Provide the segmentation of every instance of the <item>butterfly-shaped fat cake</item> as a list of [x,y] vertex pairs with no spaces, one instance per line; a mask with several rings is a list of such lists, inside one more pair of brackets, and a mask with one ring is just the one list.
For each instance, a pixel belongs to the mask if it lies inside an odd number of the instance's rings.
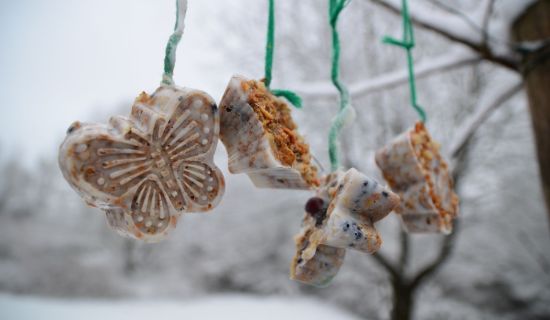
[[121,234],[150,242],[162,240],[170,230],[175,227],[179,217],[184,212],[200,212],[210,210],[218,204],[224,194],[224,177],[212,161],[218,139],[219,121],[216,104],[208,94],[197,90],[172,86],[161,86],[151,96],[143,92],[135,101],[129,118],[118,116],[111,118],[109,124],[82,123],[76,122],[71,125],[59,152],[59,164],[65,178],[90,206],[98,207],[105,211],[109,225]]
[[380,248],[382,240],[373,223],[385,218],[400,201],[398,196],[372,179],[352,168],[346,172],[338,171],[329,174],[323,181],[315,197],[309,199],[305,206],[306,213],[303,220],[301,232],[295,237],[296,247],[296,253],[291,266],[291,278],[309,284],[317,286],[326,286],[337,273],[344,259],[346,249],[352,249],[368,253],[374,253]]

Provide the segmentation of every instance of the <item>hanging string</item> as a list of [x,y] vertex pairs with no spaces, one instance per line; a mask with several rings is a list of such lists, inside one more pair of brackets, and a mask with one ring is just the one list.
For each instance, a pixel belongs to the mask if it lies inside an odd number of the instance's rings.
[[270,89],[271,82],[272,78],[272,73],[274,50],[275,17],[275,7],[274,0],[269,0],[268,5],[268,16],[267,39],[266,44],[265,67],[265,72],[264,81],[265,85],[270,91],[273,95],[286,98],[287,100],[297,108],[302,108],[302,101],[300,97],[295,93],[291,91],[287,90],[277,89]]
[[350,104],[350,97],[348,89],[339,79],[340,73],[339,65],[340,53],[340,44],[339,35],[337,29],[337,23],[339,15],[344,8],[352,0],[329,0],[329,19],[332,32],[332,57],[331,80],[339,92],[340,106],[339,111],[335,118],[332,121],[329,133],[329,156],[331,164],[331,170],[334,171],[339,168],[340,162],[338,151],[338,137],[341,130],[349,121],[354,115],[354,110]]
[[176,54],[176,50],[179,43],[183,34],[184,28],[184,22],[187,9],[187,0],[176,0],[176,20],[174,30],[167,43],[165,51],[164,66],[164,71],[162,79],[161,84],[166,85],[174,85],[173,76],[173,71],[175,66]]
[[426,114],[424,110],[417,102],[417,97],[414,73],[414,64],[412,54],[412,50],[415,45],[414,34],[410,17],[408,7],[407,0],[402,0],[402,4],[403,32],[403,39],[400,41],[388,36],[383,38],[383,43],[397,46],[406,49],[409,79],[410,94],[411,106],[414,108],[422,122],[426,122]]

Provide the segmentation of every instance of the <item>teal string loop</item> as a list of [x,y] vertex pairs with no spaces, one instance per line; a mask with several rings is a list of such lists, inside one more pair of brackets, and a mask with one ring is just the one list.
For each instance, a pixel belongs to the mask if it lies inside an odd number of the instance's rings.
[[289,101],[295,107],[299,109],[302,108],[302,100],[300,96],[299,96],[294,92],[289,90],[275,89],[270,89],[271,93],[276,96],[278,97],[282,97]]
[[267,89],[274,95],[278,97],[282,97],[286,99],[293,105],[297,108],[302,108],[302,99],[295,93],[291,91],[287,90],[275,89],[271,89],[270,87],[272,79],[272,73],[273,63],[275,36],[275,5],[274,0],[268,0],[268,20],[265,61],[265,68],[264,83]]
[[387,36],[382,39],[383,43],[400,47],[406,50],[408,73],[409,77],[410,99],[411,105],[418,115],[421,121],[426,123],[427,119],[426,113],[422,107],[417,102],[417,96],[414,72],[414,63],[412,55],[412,50],[415,45],[414,34],[408,8],[407,0],[402,0],[403,37],[403,40],[398,40]]
[[329,157],[332,171],[336,171],[340,165],[340,161],[338,151],[338,137],[346,121],[348,113],[351,107],[349,91],[345,85],[340,80],[340,70],[339,66],[340,52],[340,44],[339,35],[337,29],[337,24],[339,15],[344,8],[352,0],[329,0],[329,18],[332,34],[332,55],[331,78],[332,82],[339,92],[340,107],[338,113],[332,121],[328,136],[329,146]]
[[176,21],[174,27],[174,31],[168,40],[165,51],[164,64],[164,71],[162,79],[161,84],[166,85],[174,85],[173,76],[173,71],[175,66],[176,56],[176,50],[179,43],[181,39],[183,34],[184,24],[184,20],[187,8],[187,0],[176,0]]

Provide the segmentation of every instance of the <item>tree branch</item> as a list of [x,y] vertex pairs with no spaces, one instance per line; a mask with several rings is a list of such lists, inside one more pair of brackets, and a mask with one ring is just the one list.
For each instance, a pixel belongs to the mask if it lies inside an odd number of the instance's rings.
[[492,15],[494,7],[495,0],[486,0],[484,9],[483,10],[484,13],[482,21],[482,34],[483,38],[481,43],[487,47],[488,47],[489,34],[488,33],[490,19]]
[[385,270],[389,272],[393,279],[397,279],[402,277],[401,276],[397,271],[397,268],[383,255],[379,252],[377,252],[371,255],[377,263],[385,269]]
[[[455,50],[454,52],[435,58],[426,59],[426,61],[416,66],[415,71],[415,78],[421,79],[437,73],[447,71],[475,63],[480,61],[481,57],[473,51]],[[372,79],[359,82],[350,86],[350,95],[356,97],[392,88],[407,83],[408,79],[408,74],[406,69],[387,73]],[[327,82],[291,85],[300,95],[311,96],[318,98],[329,98],[338,94],[333,85]]]
[[426,266],[414,277],[410,283],[410,288],[413,290],[427,277],[435,273],[448,259],[451,255],[455,238],[459,230],[459,220],[457,219],[454,224],[454,230],[450,235],[446,236],[444,240],[440,249],[440,252],[435,260]]
[[406,271],[409,259],[409,236],[407,232],[402,229],[401,228],[400,232],[401,250],[399,262],[399,273],[403,275],[407,272]]
[[440,9],[445,11],[449,13],[454,13],[454,11],[447,5],[440,2],[436,0],[429,0],[427,1],[434,5]]
[[[410,8],[411,19],[413,23],[425,29],[430,30],[448,39],[448,40],[462,44],[472,49],[477,52],[485,59],[512,70],[518,71],[519,63],[519,59],[512,54],[506,55],[496,54],[483,46],[482,39],[471,34],[480,34],[470,24],[466,23],[460,18],[453,14],[441,11],[436,14],[418,3],[415,3],[415,6]],[[401,10],[399,1],[393,0],[369,0],[389,10],[394,13],[399,14]],[[473,29],[476,33],[471,33]]]
[[499,94],[489,103],[485,106],[479,109],[477,113],[473,115],[466,125],[463,126],[463,128],[455,140],[451,145],[450,152],[451,158],[455,158],[468,143],[478,129],[489,117],[496,109],[511,98],[521,90],[524,82],[520,81],[508,87]]
[[471,28],[481,32],[481,26],[480,28],[478,24],[476,24],[475,19],[467,15],[463,12],[459,10],[452,6],[442,3],[438,0],[430,0],[431,3],[441,9],[449,13],[454,15],[459,18],[465,23],[469,25]]

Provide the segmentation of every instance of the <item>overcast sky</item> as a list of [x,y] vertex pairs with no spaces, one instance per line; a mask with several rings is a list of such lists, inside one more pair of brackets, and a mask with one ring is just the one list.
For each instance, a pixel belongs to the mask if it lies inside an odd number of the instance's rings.
[[[20,0],[16,1],[0,0],[0,90],[2,114],[0,118],[0,153],[4,157],[16,150],[24,154],[28,164],[40,154],[53,154],[62,140],[69,125],[76,120],[84,121],[117,112],[124,103],[129,103],[143,90],[151,92],[157,87],[161,78],[164,47],[174,25],[175,0],[53,0],[43,1]],[[214,26],[219,23],[212,11],[221,12],[226,6],[236,10],[234,1],[211,0],[207,1],[193,0],[189,5],[185,34],[178,50],[175,77],[176,84],[206,90],[218,101],[234,69],[223,57],[211,39]]]

